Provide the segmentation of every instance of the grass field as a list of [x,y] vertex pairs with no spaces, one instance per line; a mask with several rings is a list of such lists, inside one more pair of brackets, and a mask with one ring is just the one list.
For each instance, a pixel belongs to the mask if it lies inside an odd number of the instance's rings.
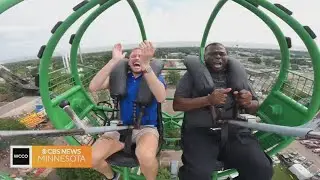
[[297,178],[295,176],[291,175],[290,171],[286,168],[278,164],[279,165],[275,165],[274,168],[274,175],[272,179],[273,180],[297,180]]

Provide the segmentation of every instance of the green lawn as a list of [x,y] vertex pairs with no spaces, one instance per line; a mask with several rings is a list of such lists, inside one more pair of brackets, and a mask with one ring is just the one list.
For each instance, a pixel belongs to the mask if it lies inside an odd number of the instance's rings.
[[273,180],[297,180],[297,178],[295,176],[291,175],[290,171],[286,168],[278,164],[279,165],[274,166],[274,175],[272,179]]

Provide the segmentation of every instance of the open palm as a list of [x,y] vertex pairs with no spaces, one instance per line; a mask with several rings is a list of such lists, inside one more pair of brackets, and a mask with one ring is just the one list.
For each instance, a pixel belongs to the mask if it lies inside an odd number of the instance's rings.
[[112,55],[113,59],[119,60],[124,58],[125,57],[125,53],[123,53],[123,49],[121,44],[119,43],[115,45],[113,49]]
[[141,62],[145,64],[148,64],[153,57],[155,52],[155,48],[153,47],[152,43],[148,41],[145,41],[140,44],[140,47],[142,51],[141,58]]

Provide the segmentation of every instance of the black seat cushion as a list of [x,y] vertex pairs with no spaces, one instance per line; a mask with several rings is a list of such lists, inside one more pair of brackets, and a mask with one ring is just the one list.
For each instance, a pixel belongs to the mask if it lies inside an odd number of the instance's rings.
[[139,164],[136,155],[135,157],[135,153],[129,154],[127,153],[122,150],[116,153],[115,153],[106,159],[106,160],[109,164],[113,166],[130,167],[135,167],[139,166]]
[[[124,149],[116,153],[115,153],[106,159],[106,160],[109,164],[114,166],[129,167],[135,167],[139,166],[139,164],[137,158],[135,154],[136,145],[134,142],[131,146],[131,150],[127,150],[132,152],[128,152]],[[125,142],[125,141],[128,131],[124,130],[123,131],[119,131],[120,133],[120,140],[121,142]]]

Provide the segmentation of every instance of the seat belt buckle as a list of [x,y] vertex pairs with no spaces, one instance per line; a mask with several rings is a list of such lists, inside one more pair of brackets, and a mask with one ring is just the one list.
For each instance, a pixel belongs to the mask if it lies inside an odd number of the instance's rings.
[[214,131],[218,131],[222,129],[220,128],[210,128],[210,130]]
[[242,121],[254,123],[259,122],[261,119],[259,117],[249,114],[239,114],[238,119]]

